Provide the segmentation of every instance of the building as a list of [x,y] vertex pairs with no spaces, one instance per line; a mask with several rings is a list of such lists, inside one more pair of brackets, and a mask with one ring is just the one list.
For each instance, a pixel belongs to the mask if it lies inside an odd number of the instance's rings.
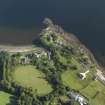
[[75,99],[75,101],[76,101],[81,105],[87,105],[87,103],[84,97],[79,94],[80,93],[74,92],[70,92],[69,95],[71,98]]
[[42,57],[43,56],[47,56],[47,52],[43,51],[38,51],[40,52],[34,52],[34,55],[38,58]]
[[89,70],[84,73],[80,73],[79,75],[82,80],[86,79],[87,75],[89,72]]
[[30,59],[26,56],[21,56],[19,62],[21,64],[29,64],[30,63]]

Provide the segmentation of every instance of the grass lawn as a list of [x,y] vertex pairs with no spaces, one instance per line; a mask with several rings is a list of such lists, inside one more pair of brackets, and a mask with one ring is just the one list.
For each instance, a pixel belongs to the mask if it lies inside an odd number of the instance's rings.
[[90,78],[92,78],[92,73],[88,73],[90,74],[88,75],[86,80],[80,80],[77,74],[78,72],[78,70],[73,70],[75,71],[71,70],[69,70],[65,72],[62,74],[62,80],[64,84],[64,85],[68,86],[73,89],[77,90],[83,95],[89,99],[89,101],[90,105],[105,105],[105,87],[102,83],[98,81],[94,81]]
[[80,91],[80,93],[87,97],[92,105],[105,105],[105,86],[98,81],[94,81],[90,83],[87,87]]
[[90,101],[91,105],[105,105],[105,93],[102,93],[102,92],[98,94],[94,99]]
[[82,84],[79,83],[79,80],[75,74],[71,71],[68,71],[62,74],[62,78],[64,85],[71,87],[70,88],[78,90],[82,88],[83,87]]
[[65,72],[62,74],[62,80],[64,84],[64,85],[68,86],[73,89],[78,90],[80,90],[87,86],[92,80],[91,77],[91,73],[88,74],[89,77],[87,79],[83,80],[80,79],[78,75],[79,71],[80,70],[69,70]]
[[12,98],[13,96],[5,92],[1,91],[0,92],[0,105],[14,105],[9,101],[13,99]]
[[52,91],[52,89],[50,85],[48,83],[44,78],[44,74],[40,71],[35,68],[34,66],[30,65],[23,66],[21,65],[22,66],[17,66],[15,69],[14,74],[13,72],[13,77],[15,81],[24,87],[32,87],[33,90],[37,89],[38,94],[42,94],[40,95],[45,94],[46,94]]

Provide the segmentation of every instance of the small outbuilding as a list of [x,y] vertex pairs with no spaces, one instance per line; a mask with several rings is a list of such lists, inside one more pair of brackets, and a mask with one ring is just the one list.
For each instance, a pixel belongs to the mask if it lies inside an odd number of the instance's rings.
[[21,56],[19,62],[21,64],[29,64],[30,63],[30,59],[29,58],[25,56]]

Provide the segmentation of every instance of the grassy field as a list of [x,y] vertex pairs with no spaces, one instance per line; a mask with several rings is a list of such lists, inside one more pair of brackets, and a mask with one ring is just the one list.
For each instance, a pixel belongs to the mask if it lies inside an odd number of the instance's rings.
[[94,81],[90,83],[87,87],[80,91],[80,93],[87,97],[89,100],[91,104],[92,105],[105,105],[105,86],[98,81]]
[[89,73],[87,79],[83,80],[80,79],[78,75],[80,71],[78,70],[69,70],[65,72],[62,74],[62,77],[63,83],[71,88],[76,90],[80,90],[87,86],[92,80],[92,76],[91,73]]
[[86,80],[82,80],[78,77],[77,72],[78,74],[78,70],[73,70],[75,71],[71,70],[71,71],[69,70],[65,72],[62,74],[62,80],[64,84],[64,85],[68,86],[73,89],[77,90],[83,95],[88,98],[91,105],[105,105],[105,87],[101,82],[97,81],[93,81],[92,78],[92,73],[88,73],[90,74],[88,75]]
[[37,89],[38,94],[46,94],[52,91],[52,89],[50,85],[48,83],[44,78],[44,74],[38,70],[33,66],[29,65],[25,65],[27,66],[20,66],[16,67],[13,75],[14,80],[24,87],[32,87],[33,90]]
[[11,103],[12,99],[13,96],[9,94],[2,91],[0,91],[0,105],[13,105],[13,103]]

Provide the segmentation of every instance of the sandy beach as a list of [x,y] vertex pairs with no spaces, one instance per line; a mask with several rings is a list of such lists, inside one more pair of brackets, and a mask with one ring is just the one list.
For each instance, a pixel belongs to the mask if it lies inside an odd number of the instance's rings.
[[14,52],[14,53],[21,52],[26,52],[31,51],[35,49],[34,45],[21,46],[17,46],[7,45],[0,45],[0,51],[7,51],[11,53]]

